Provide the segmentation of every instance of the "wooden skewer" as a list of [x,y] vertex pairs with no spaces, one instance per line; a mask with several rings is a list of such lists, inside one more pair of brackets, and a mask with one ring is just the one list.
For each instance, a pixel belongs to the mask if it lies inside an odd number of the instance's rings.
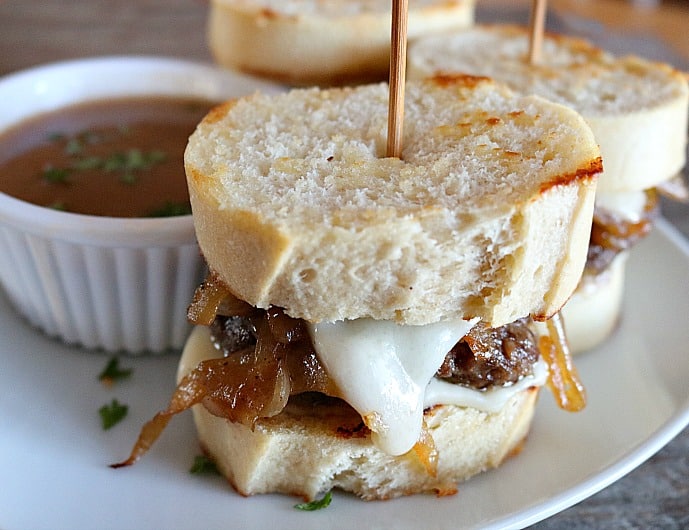
[[393,0],[390,60],[389,95],[388,125],[387,146],[386,157],[392,157],[401,158],[404,114],[404,97],[406,70],[408,0]]
[[540,61],[545,22],[547,0],[532,0],[532,6],[530,26],[529,59],[530,64],[535,64]]

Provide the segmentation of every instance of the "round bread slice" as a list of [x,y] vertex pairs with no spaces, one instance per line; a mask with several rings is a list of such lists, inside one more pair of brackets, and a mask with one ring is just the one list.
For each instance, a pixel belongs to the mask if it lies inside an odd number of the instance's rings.
[[256,307],[280,306],[291,316],[313,322],[369,318],[419,326],[444,319],[481,317],[490,326],[499,326],[530,314],[543,319],[557,311],[571,295],[583,270],[590,232],[596,177],[601,168],[598,148],[589,128],[576,112],[537,97],[521,97],[488,79],[467,76],[445,77],[407,83],[402,159],[385,157],[389,89],[383,84],[325,90],[304,88],[275,96],[255,95],[219,106],[204,119],[190,139],[184,158],[198,242],[208,265],[236,296]]
[[[350,1],[346,0],[211,0],[207,35],[210,48],[217,62],[224,66],[291,85],[336,85],[385,80],[388,74],[390,47],[391,4],[389,0]],[[439,31],[462,28],[473,24],[475,0],[416,0],[410,3],[408,14],[408,36],[409,40]]]
[[439,73],[458,72],[492,77],[522,94],[535,94],[570,107],[581,113],[590,125],[601,148],[604,170],[598,182],[598,191],[632,191],[650,188],[672,177],[684,166],[686,154],[687,120],[689,104],[689,89],[685,75],[664,64],[647,61],[637,57],[614,57],[583,40],[557,35],[546,35],[543,42],[541,59],[535,65],[528,62],[529,37],[527,28],[512,26],[478,26],[467,30],[424,37],[410,44],[408,55],[408,73],[410,78],[421,78]]
[[630,252],[626,251],[617,256],[606,270],[598,274],[584,274],[580,283],[571,298],[565,305],[561,312],[563,316],[569,344],[572,353],[577,354],[590,350],[601,344],[612,334],[619,322],[623,298],[626,262]]
[[[439,455],[436,476],[431,476],[413,450],[401,456],[390,456],[374,446],[369,432],[363,425],[360,415],[342,401],[313,394],[293,396],[285,409],[276,416],[258,420],[253,428],[212,415],[201,405],[194,405],[192,411],[201,446],[236,490],[243,495],[267,493],[284,493],[310,500],[334,488],[351,492],[367,500],[382,499],[427,492],[448,495],[456,492],[457,483],[485,470],[497,467],[506,457],[518,453],[529,430],[539,389],[530,387],[513,396],[499,412],[489,413],[470,408],[444,405],[432,407],[425,412],[424,419]],[[178,370],[178,381],[202,360],[222,355],[211,344],[207,327],[196,327],[186,344]]]

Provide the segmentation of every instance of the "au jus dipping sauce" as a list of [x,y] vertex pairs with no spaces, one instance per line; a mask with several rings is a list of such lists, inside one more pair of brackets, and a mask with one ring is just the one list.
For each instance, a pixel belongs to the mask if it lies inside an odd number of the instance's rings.
[[168,97],[138,97],[134,98],[103,100],[79,104],[36,116],[0,133],[0,191],[17,198],[37,205],[82,214],[115,217],[150,217],[190,214],[190,208],[182,157],[189,136],[214,103],[206,100]]

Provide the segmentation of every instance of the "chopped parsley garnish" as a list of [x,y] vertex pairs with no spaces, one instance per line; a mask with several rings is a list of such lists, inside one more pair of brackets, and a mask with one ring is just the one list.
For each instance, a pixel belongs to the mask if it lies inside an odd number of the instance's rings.
[[179,203],[167,202],[162,206],[152,211],[147,217],[169,217],[186,215],[190,215],[192,212],[191,207],[189,203]]
[[67,182],[70,174],[70,170],[65,168],[58,168],[51,166],[49,166],[43,169],[42,178],[48,182],[53,183],[63,183]]
[[65,203],[61,201],[57,201],[47,205],[47,207],[55,210],[64,211],[68,211],[67,207]]
[[325,508],[331,504],[332,498],[332,492],[327,492],[323,498],[306,503],[296,504],[293,508],[304,511],[314,511],[319,510]]
[[67,138],[65,134],[61,132],[52,132],[47,135],[47,140],[50,142],[57,143],[61,142],[66,141]]
[[[97,170],[99,169],[109,173],[118,173],[121,181],[128,184],[134,184],[137,179],[136,173],[150,168],[166,160],[168,156],[161,150],[152,150],[147,152],[134,148],[123,151],[118,151],[104,157],[90,156],[85,153],[87,146],[106,143],[110,138],[91,131],[84,131],[70,137],[60,133],[54,133],[49,136],[50,142],[64,142],[64,153],[72,160],[67,167],[58,168],[50,167],[44,170],[42,176],[44,180],[53,183],[66,183],[70,174],[76,171]],[[119,132],[123,135],[129,134],[127,128],[122,128]]]
[[98,411],[100,416],[103,429],[107,430],[119,423],[127,414],[128,410],[128,406],[120,403],[115,399],[113,399],[110,404],[103,405]]
[[71,156],[78,155],[83,151],[84,147],[83,143],[78,137],[74,137],[69,139],[65,147],[65,153]]
[[195,456],[193,464],[189,471],[192,474],[220,474],[217,468],[215,463],[204,455]]
[[92,156],[80,158],[71,163],[71,167],[75,170],[82,171],[92,169],[98,169],[102,164],[102,159],[98,157]]
[[123,152],[117,152],[104,159],[102,165],[103,170],[107,172],[119,172],[121,181],[129,184],[136,182],[136,177],[135,172],[143,170],[149,169],[156,164],[164,161],[167,158],[164,152],[155,150],[148,152],[142,152],[141,150],[133,148]]
[[112,357],[102,372],[99,374],[98,379],[105,384],[109,386],[119,380],[127,378],[131,376],[133,370],[130,368],[120,368],[119,363],[119,359],[116,357]]

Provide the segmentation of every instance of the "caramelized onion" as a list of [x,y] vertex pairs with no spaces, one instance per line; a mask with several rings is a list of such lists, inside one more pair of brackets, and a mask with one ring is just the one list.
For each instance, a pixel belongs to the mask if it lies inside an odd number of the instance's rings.
[[424,421],[419,439],[413,447],[413,451],[416,455],[424,467],[428,475],[435,477],[437,476],[437,471],[439,454],[436,448],[434,440]]
[[196,404],[200,403],[209,390],[205,385],[199,384],[196,380],[200,367],[185,377],[177,388],[165,410],[158,413],[144,425],[134,446],[128,458],[120,463],[113,464],[109,467],[117,468],[134,464],[137,460],[147,452],[160,435],[172,417]]
[[217,315],[236,316],[247,316],[257,311],[257,309],[230,293],[230,291],[225,288],[226,296],[222,300],[217,309]]
[[191,303],[187,311],[187,318],[191,323],[199,325],[210,325],[216,317],[221,302],[229,295],[229,291],[218,281],[216,281],[210,274],[201,285],[196,289]]
[[652,189],[646,191],[646,201],[641,219],[636,222],[627,221],[616,214],[602,208],[596,208],[594,212],[586,268],[587,272],[595,274],[604,271],[620,252],[627,250],[649,234],[652,228],[653,220],[657,215],[659,209],[657,193]]
[[263,324],[256,347],[247,348],[233,356],[204,360],[180,382],[167,408],[159,413],[143,427],[128,459],[111,467],[120,467],[133,464],[150,448],[172,417],[200,402],[211,414],[252,427],[259,418],[273,416],[282,411],[290,394],[290,380],[284,366],[286,350],[267,330],[267,324]]
[[195,291],[192,301],[187,310],[187,318],[192,324],[209,326],[218,314],[222,315],[241,316],[248,315],[255,310],[251,305],[235,297],[218,277],[214,273],[209,273],[202,284]]
[[539,338],[539,350],[549,369],[549,374],[547,383],[554,396],[559,407],[570,412],[582,410],[586,404],[586,394],[572,360],[563,325],[559,312],[546,322],[550,334]]
[[307,333],[304,324],[303,320],[293,318],[285,314],[283,310],[272,305],[266,312],[266,317],[272,333],[276,340],[282,343],[287,343],[300,341],[307,337]]
[[315,350],[311,347],[310,342],[306,341],[294,345],[290,345],[286,359],[286,367],[290,377],[292,389],[292,394],[297,394],[305,392],[319,392],[331,397],[342,397],[342,394],[327,373],[317,357]]

